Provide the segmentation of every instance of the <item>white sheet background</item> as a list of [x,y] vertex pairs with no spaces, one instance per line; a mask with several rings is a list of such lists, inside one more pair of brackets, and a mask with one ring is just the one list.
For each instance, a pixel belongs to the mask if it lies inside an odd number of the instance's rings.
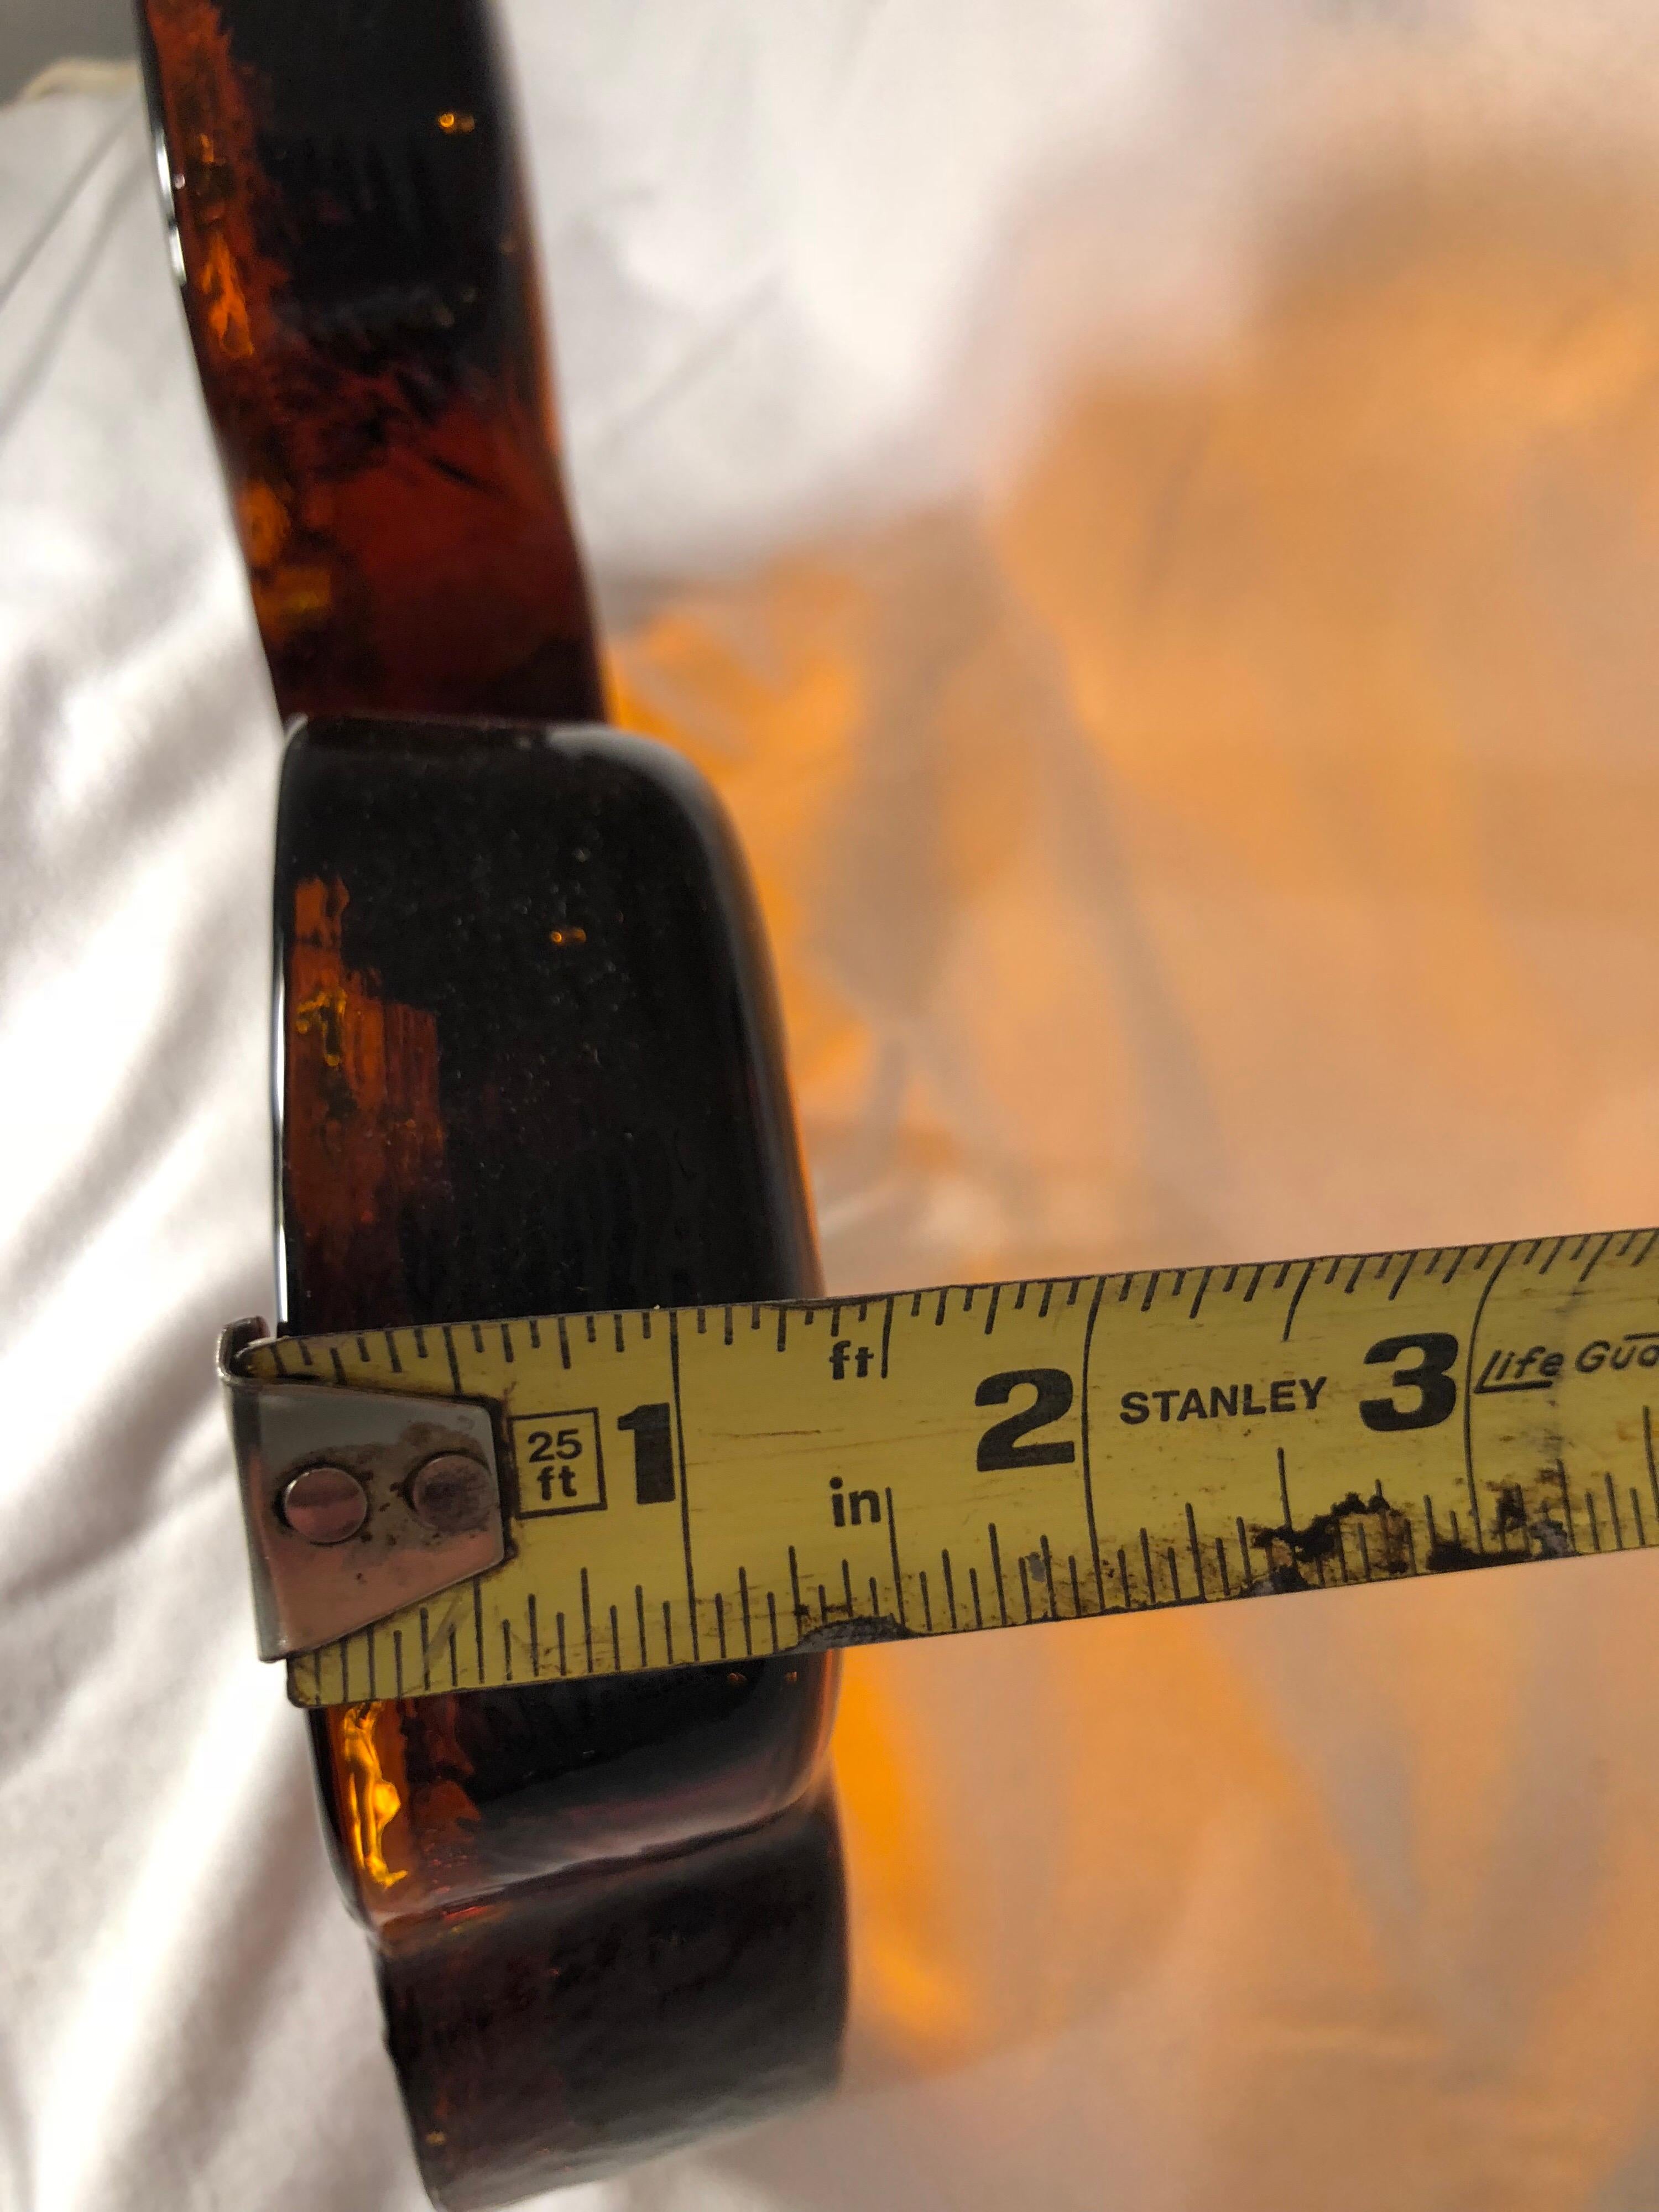
[[[776,935],[831,1281],[840,1286],[1491,1237],[1659,1218],[1659,19],[1639,0],[1571,9],[1534,0],[520,0],[514,10],[558,328],[571,471],[630,717],[684,742],[725,786],[757,861]],[[324,1871],[296,1725],[252,1650],[234,1505],[208,1370],[215,1325],[266,1303],[265,906],[277,735],[199,410],[131,92],[0,111],[0,2201],[33,2212],[362,2212],[417,2205],[364,1954]],[[568,2201],[648,2212],[1120,2206],[1127,2212],[1649,2212],[1659,2201],[1659,1583],[1630,1562],[854,1657],[837,1740],[858,1929],[850,2081],[835,2105]]]

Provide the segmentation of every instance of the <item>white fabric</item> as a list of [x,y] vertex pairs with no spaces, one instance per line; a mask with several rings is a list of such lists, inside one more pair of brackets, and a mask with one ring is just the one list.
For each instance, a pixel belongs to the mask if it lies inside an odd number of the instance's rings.
[[[514,21],[557,320],[570,464],[629,719],[682,742],[724,785],[756,861],[776,939],[831,1279],[837,1286],[1389,1246],[1659,1218],[1656,699],[1659,686],[1659,55],[1641,3],[1106,0],[519,0]],[[208,1370],[216,1324],[267,1304],[266,896],[277,735],[167,270],[136,96],[43,99],[0,113],[0,2203],[31,2212],[368,2212],[418,2205],[360,1942],[324,1869],[296,1725],[252,1650],[234,1510]],[[567,2201],[621,2212],[860,2212],[877,2205],[1191,2212],[1645,2212],[1659,2200],[1659,1568],[1635,1560],[854,1656],[837,1738],[856,1923],[850,2078],[833,2104]]]

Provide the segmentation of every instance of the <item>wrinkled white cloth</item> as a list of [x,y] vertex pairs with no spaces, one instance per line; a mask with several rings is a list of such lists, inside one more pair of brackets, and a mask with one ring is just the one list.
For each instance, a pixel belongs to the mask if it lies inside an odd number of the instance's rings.
[[[1326,0],[521,0],[511,9],[551,283],[570,466],[628,719],[684,744],[726,789],[757,868],[775,941],[831,1281],[840,1287],[1387,1247],[1659,1219],[1659,39],[1640,0],[1332,5]],[[421,2203],[380,2038],[367,1954],[325,1870],[297,1724],[252,1651],[236,1514],[209,1368],[216,1326],[268,1304],[267,883],[278,736],[167,264],[136,89],[0,110],[0,2203],[24,2212],[390,2212]],[[836,1740],[854,1912],[855,2018],[843,2091],[812,2112],[560,2200],[604,2212],[866,2212],[872,2205],[1221,2212],[1648,2212],[1659,2200],[1659,1565],[1626,1561],[853,1656]]]

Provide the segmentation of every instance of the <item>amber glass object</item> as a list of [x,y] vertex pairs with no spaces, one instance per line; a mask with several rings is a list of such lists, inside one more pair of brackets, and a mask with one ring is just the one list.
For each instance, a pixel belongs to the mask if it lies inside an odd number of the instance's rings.
[[[665,754],[596,733],[360,722],[297,734],[285,769],[277,896],[283,1325],[295,1329],[810,1291],[817,1277],[763,959],[738,860],[706,791]],[[140,0],[141,37],[186,312],[279,703],[285,712],[592,721],[601,706],[586,598],[560,483],[524,197],[486,9],[471,0]],[[390,2038],[428,2187],[449,2206],[499,2204],[793,2098],[832,2073],[845,2000],[841,1869],[819,1765],[834,1684],[830,1661],[807,1657],[693,1673],[357,1706],[313,1723],[319,1775],[341,1879],[378,1945]]]
[[[309,1328],[805,1292],[817,1268],[763,950],[739,856],[702,780],[664,749],[613,734],[355,721],[302,728],[289,743],[279,823],[276,904],[283,1045],[281,1103],[286,1326]],[[380,1942],[388,2027],[428,2187],[447,2205],[492,2204],[775,2106],[833,2075],[845,1998],[839,1856],[820,1775],[831,1687],[820,1658],[359,1706],[317,1728],[319,1768],[344,1881]]]
[[141,39],[187,319],[280,705],[285,712],[392,711],[594,718],[601,707],[585,589],[558,471],[532,234],[488,9],[471,0],[138,0]]

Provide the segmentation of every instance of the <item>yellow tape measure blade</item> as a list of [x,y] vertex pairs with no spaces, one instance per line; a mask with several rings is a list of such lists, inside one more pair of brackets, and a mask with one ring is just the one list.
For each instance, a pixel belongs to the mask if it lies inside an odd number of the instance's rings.
[[820,1643],[994,1628],[1649,1547],[1659,1534],[1653,1426],[1659,1388],[1659,1231],[1620,1231],[1490,1245],[934,1289],[850,1300],[582,1316],[307,1340],[261,1352],[266,1376],[301,1371],[355,1388],[483,1399],[494,1406],[507,1478],[511,1556],[489,1573],[291,1663],[293,1694],[307,1704],[516,1684],[767,1655]]

